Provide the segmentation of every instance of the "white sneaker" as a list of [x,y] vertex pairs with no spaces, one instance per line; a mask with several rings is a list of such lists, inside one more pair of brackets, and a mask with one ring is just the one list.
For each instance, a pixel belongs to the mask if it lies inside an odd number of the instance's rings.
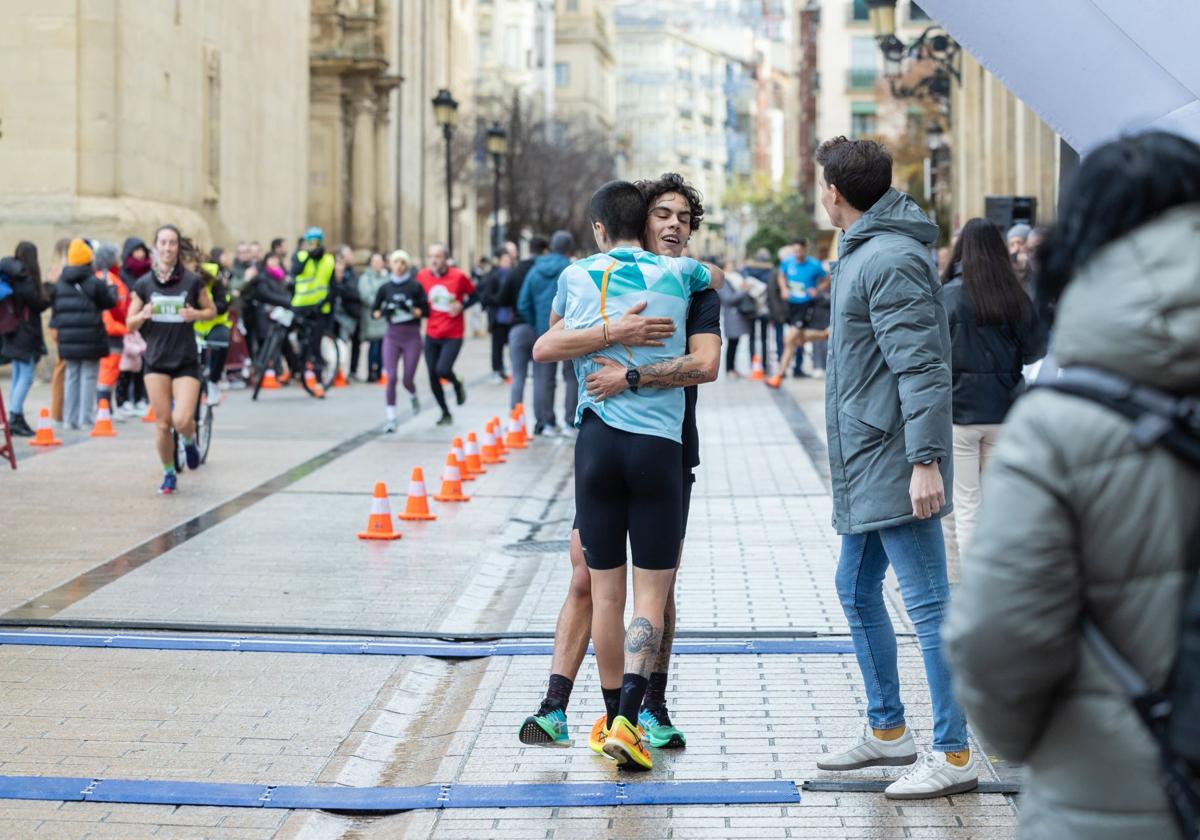
[[140,416],[144,416],[148,411],[150,406],[147,400],[138,400],[135,405],[135,409]]
[[221,398],[221,391],[217,383],[209,381],[207,384],[207,400],[210,406],[214,406],[219,405]]
[[493,372],[488,379],[491,384],[504,384],[505,380],[503,375],[497,372]]
[[910,800],[936,798],[970,791],[978,787],[978,775],[974,753],[972,752],[966,765],[959,768],[948,761],[945,752],[930,752],[922,755],[921,761],[885,789],[887,799]]
[[900,738],[888,741],[877,738],[868,726],[862,741],[850,749],[817,762],[818,769],[830,771],[847,771],[879,766],[903,766],[910,765],[917,761],[917,753],[910,729],[906,730]]

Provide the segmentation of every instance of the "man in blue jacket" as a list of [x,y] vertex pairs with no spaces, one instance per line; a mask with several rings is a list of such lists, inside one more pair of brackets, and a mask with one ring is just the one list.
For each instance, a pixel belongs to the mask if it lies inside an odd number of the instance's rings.
[[[561,230],[554,233],[550,242],[550,252],[537,258],[527,274],[518,299],[518,312],[525,323],[532,324],[538,338],[549,329],[551,305],[557,291],[559,274],[570,264],[575,248],[575,242],[571,233]],[[534,362],[534,401],[535,435],[559,435],[554,408],[559,362],[540,363]],[[576,412],[578,397],[578,383],[572,361],[564,361],[561,365],[566,387],[564,397],[564,431],[570,429]]]

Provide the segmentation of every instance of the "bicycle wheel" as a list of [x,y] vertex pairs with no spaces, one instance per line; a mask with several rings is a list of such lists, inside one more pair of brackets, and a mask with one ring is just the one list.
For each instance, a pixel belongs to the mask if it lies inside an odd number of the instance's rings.
[[198,403],[196,423],[196,441],[200,454],[200,460],[202,464],[206,462],[211,442],[212,434],[213,412],[211,406],[206,399]]
[[322,338],[320,348],[322,367],[321,384],[327,390],[331,387],[340,366],[340,359],[341,353],[339,341],[331,336],[327,335]]

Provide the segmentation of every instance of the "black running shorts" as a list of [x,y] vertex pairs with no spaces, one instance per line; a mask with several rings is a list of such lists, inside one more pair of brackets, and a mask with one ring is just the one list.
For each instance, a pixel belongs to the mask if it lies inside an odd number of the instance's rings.
[[658,436],[635,434],[609,427],[593,411],[585,410],[575,450],[576,519],[588,567],[597,570],[617,569],[626,563],[626,538],[631,544],[634,567],[653,570],[669,570],[676,567],[683,530],[683,488],[682,445]]
[[788,322],[791,326],[801,328],[809,328],[813,322],[815,313],[815,305],[812,301],[803,303],[789,303],[789,307]]

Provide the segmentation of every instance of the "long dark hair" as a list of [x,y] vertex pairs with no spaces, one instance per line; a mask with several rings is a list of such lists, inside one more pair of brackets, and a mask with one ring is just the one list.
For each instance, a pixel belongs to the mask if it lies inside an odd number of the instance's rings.
[[20,241],[16,247],[14,256],[23,266],[27,276],[33,280],[39,299],[44,299],[44,294],[36,244],[29,241]]
[[988,219],[974,217],[964,225],[955,243],[951,259],[943,270],[942,282],[949,282],[955,275],[955,266],[961,270],[964,287],[974,305],[977,325],[1024,324],[1032,315],[1032,304],[1015,275],[1005,242],[998,227]]
[[1065,194],[1058,222],[1039,249],[1038,258],[1037,294],[1040,308],[1048,308],[1056,302],[1079,269],[1104,246],[1177,205],[1200,202],[1200,145],[1177,135],[1156,131],[1123,138],[1099,147],[1084,159]]

